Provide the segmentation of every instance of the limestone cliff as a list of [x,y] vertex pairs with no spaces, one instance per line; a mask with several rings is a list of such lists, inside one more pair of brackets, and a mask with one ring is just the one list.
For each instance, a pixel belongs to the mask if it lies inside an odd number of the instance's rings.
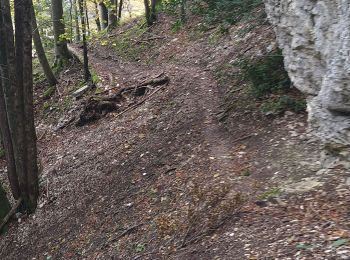
[[308,108],[310,125],[317,135],[326,143],[334,147],[345,146],[350,147],[350,0],[265,0],[266,11],[270,21],[274,27],[279,45],[283,51],[286,68],[294,85],[303,92],[308,94]]

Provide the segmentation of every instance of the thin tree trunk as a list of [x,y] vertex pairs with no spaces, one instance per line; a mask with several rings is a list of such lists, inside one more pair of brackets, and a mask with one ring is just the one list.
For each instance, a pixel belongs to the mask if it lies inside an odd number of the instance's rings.
[[70,42],[73,42],[73,12],[72,8],[73,10],[73,5],[72,0],[69,0],[70,4],[69,10],[70,22]]
[[99,31],[101,31],[101,25],[100,21],[99,14],[98,6],[96,0],[94,0],[95,12],[95,20],[98,32]]
[[83,46],[84,64],[84,76],[85,82],[90,83],[91,79],[91,76],[88,65],[88,53],[86,39],[86,29],[84,12],[83,7],[83,1],[85,0],[78,0],[81,19],[82,34],[83,40]]
[[63,11],[62,0],[51,0],[52,10],[53,29],[55,45],[55,59],[54,66],[60,68],[71,58],[71,55],[68,50],[67,46],[67,42],[65,38],[64,39],[65,30],[65,26],[63,22]]
[[149,0],[144,0],[145,14],[147,25],[150,26],[152,25],[152,22],[150,18],[150,14],[151,10],[150,9]]
[[[0,8],[2,11],[2,24],[1,26],[3,35],[3,39],[1,39],[1,46],[0,50],[1,54],[1,67],[0,74],[2,81],[2,85],[5,98],[9,128],[10,128],[12,145],[15,164],[15,170],[10,170],[17,175],[11,175],[10,179],[11,187],[14,187],[12,191],[14,196],[18,198],[20,195],[21,191],[18,179],[20,173],[24,171],[23,160],[17,163],[18,160],[22,159],[19,155],[17,145],[18,120],[17,115],[17,98],[16,100],[17,93],[16,89],[17,81],[15,66],[16,58],[15,59],[14,34],[12,23],[11,12],[9,0],[0,0]],[[5,120],[3,124],[6,124]]]
[[7,60],[6,53],[6,47],[5,32],[3,23],[2,18],[1,5],[0,8],[0,42],[4,44],[0,44],[0,129],[2,140],[3,146],[5,150],[5,155],[7,163],[7,168],[8,176],[13,196],[16,200],[19,198],[20,193],[17,173],[16,170],[15,157],[11,134],[7,112],[4,87],[3,89],[4,84],[9,84],[8,79],[9,75],[8,74]]
[[110,29],[114,27],[116,25],[117,21],[117,11],[118,1],[116,0],[111,0],[112,7],[111,8],[108,12],[108,28]]
[[181,0],[181,21],[182,23],[186,22],[187,17],[186,16],[186,9],[185,11],[186,0]]
[[122,15],[123,1],[124,0],[120,0],[119,3],[118,13],[118,17],[119,23]]
[[99,11],[100,17],[101,29],[103,30],[107,28],[108,26],[108,9],[107,9],[105,4],[102,2],[100,2],[99,5]]
[[48,80],[49,85],[52,86],[56,85],[58,83],[55,77],[49,64],[42,44],[41,39],[38,28],[35,14],[33,5],[32,7],[32,19],[33,35],[33,39],[38,58],[43,70],[47,80]]
[[156,16],[156,7],[157,1],[155,0],[151,0],[151,8],[150,19],[152,24],[156,21],[157,17]]
[[87,28],[86,33],[87,31],[87,35],[90,35],[90,27],[88,13],[87,1],[85,0],[84,1],[85,17],[85,23]]
[[75,27],[75,40],[76,42],[80,42],[80,32],[79,21],[77,5],[76,0],[73,0],[73,9],[74,13]]
[[[38,191],[38,173],[36,157],[36,144],[33,107],[32,56],[32,20],[31,16],[32,10],[32,4],[31,0],[14,0],[15,26],[15,40],[12,25],[11,12],[9,0],[0,0],[2,15],[4,41],[1,41],[4,47],[0,48],[1,56],[4,60],[6,69],[6,77],[2,77],[2,85],[4,89],[6,106],[12,141],[20,194],[23,199],[23,209],[30,213],[34,211],[37,205]],[[4,73],[3,69],[0,73]]]

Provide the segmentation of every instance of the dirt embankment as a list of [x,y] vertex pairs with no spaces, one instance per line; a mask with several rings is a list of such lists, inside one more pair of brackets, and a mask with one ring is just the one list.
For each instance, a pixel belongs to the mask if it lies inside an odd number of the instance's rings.
[[[129,105],[146,98],[143,103],[121,115],[120,111],[109,113],[99,120],[80,127],[70,125],[58,131],[42,122],[43,133],[39,141],[41,163],[43,167],[41,179],[42,194],[37,212],[11,225],[9,232],[0,239],[0,259],[240,259],[337,259],[348,256],[350,251],[346,240],[349,236],[349,174],[339,166],[324,170],[319,159],[318,143],[309,136],[306,129],[305,114],[298,115],[291,113],[271,117],[238,106],[224,122],[219,120],[228,86],[217,80],[217,72],[222,60],[239,59],[238,53],[259,54],[259,50],[269,47],[273,41],[271,29],[267,24],[257,28],[241,39],[235,35],[240,28],[233,27],[228,36],[218,40],[214,45],[207,41],[211,32],[193,38],[193,29],[199,21],[193,20],[189,29],[161,38],[136,61],[124,60],[116,56],[111,47],[102,46],[97,42],[90,48],[90,62],[96,74],[102,79],[101,86],[121,88],[137,85],[162,73],[171,79],[168,85],[147,90],[145,95],[127,101]],[[166,35],[170,23],[166,16],[151,33]],[[233,102],[239,98],[248,100],[244,86],[237,86],[240,90]],[[58,100],[64,101],[67,94],[61,94]]]

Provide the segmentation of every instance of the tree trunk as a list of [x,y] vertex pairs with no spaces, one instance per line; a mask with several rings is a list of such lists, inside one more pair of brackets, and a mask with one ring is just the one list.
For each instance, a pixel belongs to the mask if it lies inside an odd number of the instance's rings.
[[157,17],[156,16],[156,7],[157,1],[155,0],[151,0],[151,7],[150,18],[152,25],[155,22]]
[[150,15],[151,11],[150,9],[149,0],[144,0],[145,14],[147,25],[150,26],[152,25],[152,20],[151,22]]
[[48,80],[49,85],[52,86],[56,85],[58,83],[55,77],[49,64],[42,44],[37,24],[33,5],[32,7],[32,19],[33,35],[33,39],[38,58],[43,70],[47,80]]
[[0,130],[7,163],[7,168],[8,176],[13,196],[16,200],[19,198],[20,193],[17,173],[16,170],[15,157],[11,134],[7,112],[5,93],[3,86],[6,84],[9,85],[9,76],[7,64],[6,45],[7,43],[5,37],[6,33],[2,18],[2,6],[0,3],[0,42],[2,43],[0,46]]
[[[0,224],[1,224],[4,218],[8,213],[11,209],[11,207],[5,192],[0,183]],[[0,235],[3,231],[4,230],[0,230]]]
[[72,0],[69,0],[70,4],[69,8],[70,24],[70,42],[73,42],[73,5]]
[[[9,0],[0,0],[1,18],[2,23],[1,30],[4,37],[1,41],[0,55],[3,65],[0,71],[1,75],[1,82],[5,95],[5,107],[7,115],[10,128],[19,190],[19,195],[23,200],[23,210],[27,210],[28,213],[32,213],[36,209],[38,194],[38,173],[36,157],[36,143],[33,110],[32,53],[32,28],[31,24],[32,4],[31,0],[14,0],[15,26],[15,40],[12,25],[11,12]],[[2,118],[1,126],[6,124],[6,120]]]
[[94,1],[95,11],[95,20],[98,32],[99,31],[101,31],[101,25],[100,21],[99,14],[98,6],[96,0]]
[[76,0],[73,0],[74,20],[75,18],[75,40],[76,42],[80,42],[80,34],[79,21],[77,5]]
[[117,11],[118,1],[116,0],[111,0],[112,7],[111,8],[108,12],[108,28],[110,29],[114,27],[116,25],[117,21]]
[[108,24],[108,9],[107,9],[105,4],[102,2],[100,2],[99,5],[99,11],[100,17],[101,29],[103,30],[107,28]]
[[[11,12],[9,0],[0,0],[0,8],[2,11],[2,22],[1,26],[3,35],[0,46],[1,46],[0,50],[1,64],[0,75],[2,82],[3,91],[5,98],[8,121],[13,150],[13,157],[11,160],[15,159],[15,170],[11,169],[14,175],[9,176],[10,178],[11,186],[14,197],[20,197],[20,188],[18,180],[18,171],[21,170],[20,165],[17,165],[18,153],[16,147],[16,135],[18,127],[17,128],[16,95],[16,87],[17,81],[15,67],[15,61],[14,34],[12,24]],[[4,120],[1,125],[6,124]],[[11,152],[7,150],[9,156]],[[5,120],[5,118],[0,119]]]
[[120,0],[119,4],[118,13],[118,17],[119,23],[122,15],[123,4],[123,0]]
[[90,35],[90,27],[88,13],[87,1],[85,0],[84,1],[85,17],[85,23],[87,28],[86,33],[87,31],[87,35]]
[[186,15],[185,4],[186,6],[186,0],[181,0],[181,22],[184,23],[185,23],[187,18]]
[[67,45],[67,41],[65,38],[65,26],[63,22],[63,11],[62,0],[51,0],[52,10],[53,29],[55,45],[55,59],[54,66],[58,68],[62,68],[66,62],[68,60],[72,57],[68,50]]
[[16,60],[17,92],[17,114],[18,120],[17,124],[18,130],[17,141],[16,145],[18,149],[19,155],[23,160],[16,160],[16,164],[23,168],[23,171],[17,171],[19,179],[19,184],[21,192],[21,197],[23,198],[26,209],[29,213],[34,212],[37,206],[37,200],[39,193],[37,160],[36,137],[34,122],[33,101],[32,57],[32,28],[31,24],[32,20],[31,14],[32,8],[32,0],[15,0],[14,4],[15,20],[15,38]]
[[87,82],[89,84],[91,80],[91,75],[89,71],[88,62],[88,53],[86,39],[86,32],[85,19],[83,7],[83,1],[85,0],[78,0],[79,6],[80,15],[81,19],[82,34],[83,40],[83,47],[84,65],[84,76],[85,82]]

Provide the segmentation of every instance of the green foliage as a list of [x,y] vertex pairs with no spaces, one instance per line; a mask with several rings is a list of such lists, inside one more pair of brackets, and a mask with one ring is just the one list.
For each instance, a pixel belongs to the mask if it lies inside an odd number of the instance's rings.
[[44,99],[47,99],[51,97],[55,91],[56,87],[54,86],[52,86],[48,88],[44,91],[43,96]]
[[183,22],[179,19],[180,20],[176,20],[176,22],[172,25],[171,29],[173,33],[175,33],[181,30],[182,26],[183,26]]
[[298,113],[299,112],[305,111],[306,107],[306,101],[303,99],[295,99],[289,96],[285,95],[279,97],[275,100],[269,100],[264,102],[261,107],[262,112],[269,113],[267,112],[277,113],[282,112],[286,110],[290,110]]
[[251,91],[253,95],[257,98],[261,98],[265,97],[274,92],[281,90],[289,90],[291,83],[288,75],[284,68],[283,57],[281,51],[277,50],[278,51],[273,52],[268,55],[263,56],[260,60],[252,62],[250,61],[244,60],[240,62],[239,66],[241,69],[243,78],[251,82]]
[[205,19],[208,24],[223,23],[235,24],[243,19],[248,19],[253,16],[253,12],[257,7],[262,6],[262,0],[196,0],[192,6],[192,12],[196,14],[203,15]]
[[265,192],[258,197],[258,199],[262,200],[266,200],[270,198],[277,197],[279,194],[280,196],[281,190],[278,188],[273,188]]
[[248,169],[246,169],[242,171],[240,175],[242,176],[246,176],[247,177],[251,175],[252,174],[250,170]]
[[134,247],[135,252],[138,253],[143,252],[145,249],[145,245],[143,244],[136,244]]
[[50,109],[50,103],[49,102],[45,102],[43,105],[43,111],[45,112]]

